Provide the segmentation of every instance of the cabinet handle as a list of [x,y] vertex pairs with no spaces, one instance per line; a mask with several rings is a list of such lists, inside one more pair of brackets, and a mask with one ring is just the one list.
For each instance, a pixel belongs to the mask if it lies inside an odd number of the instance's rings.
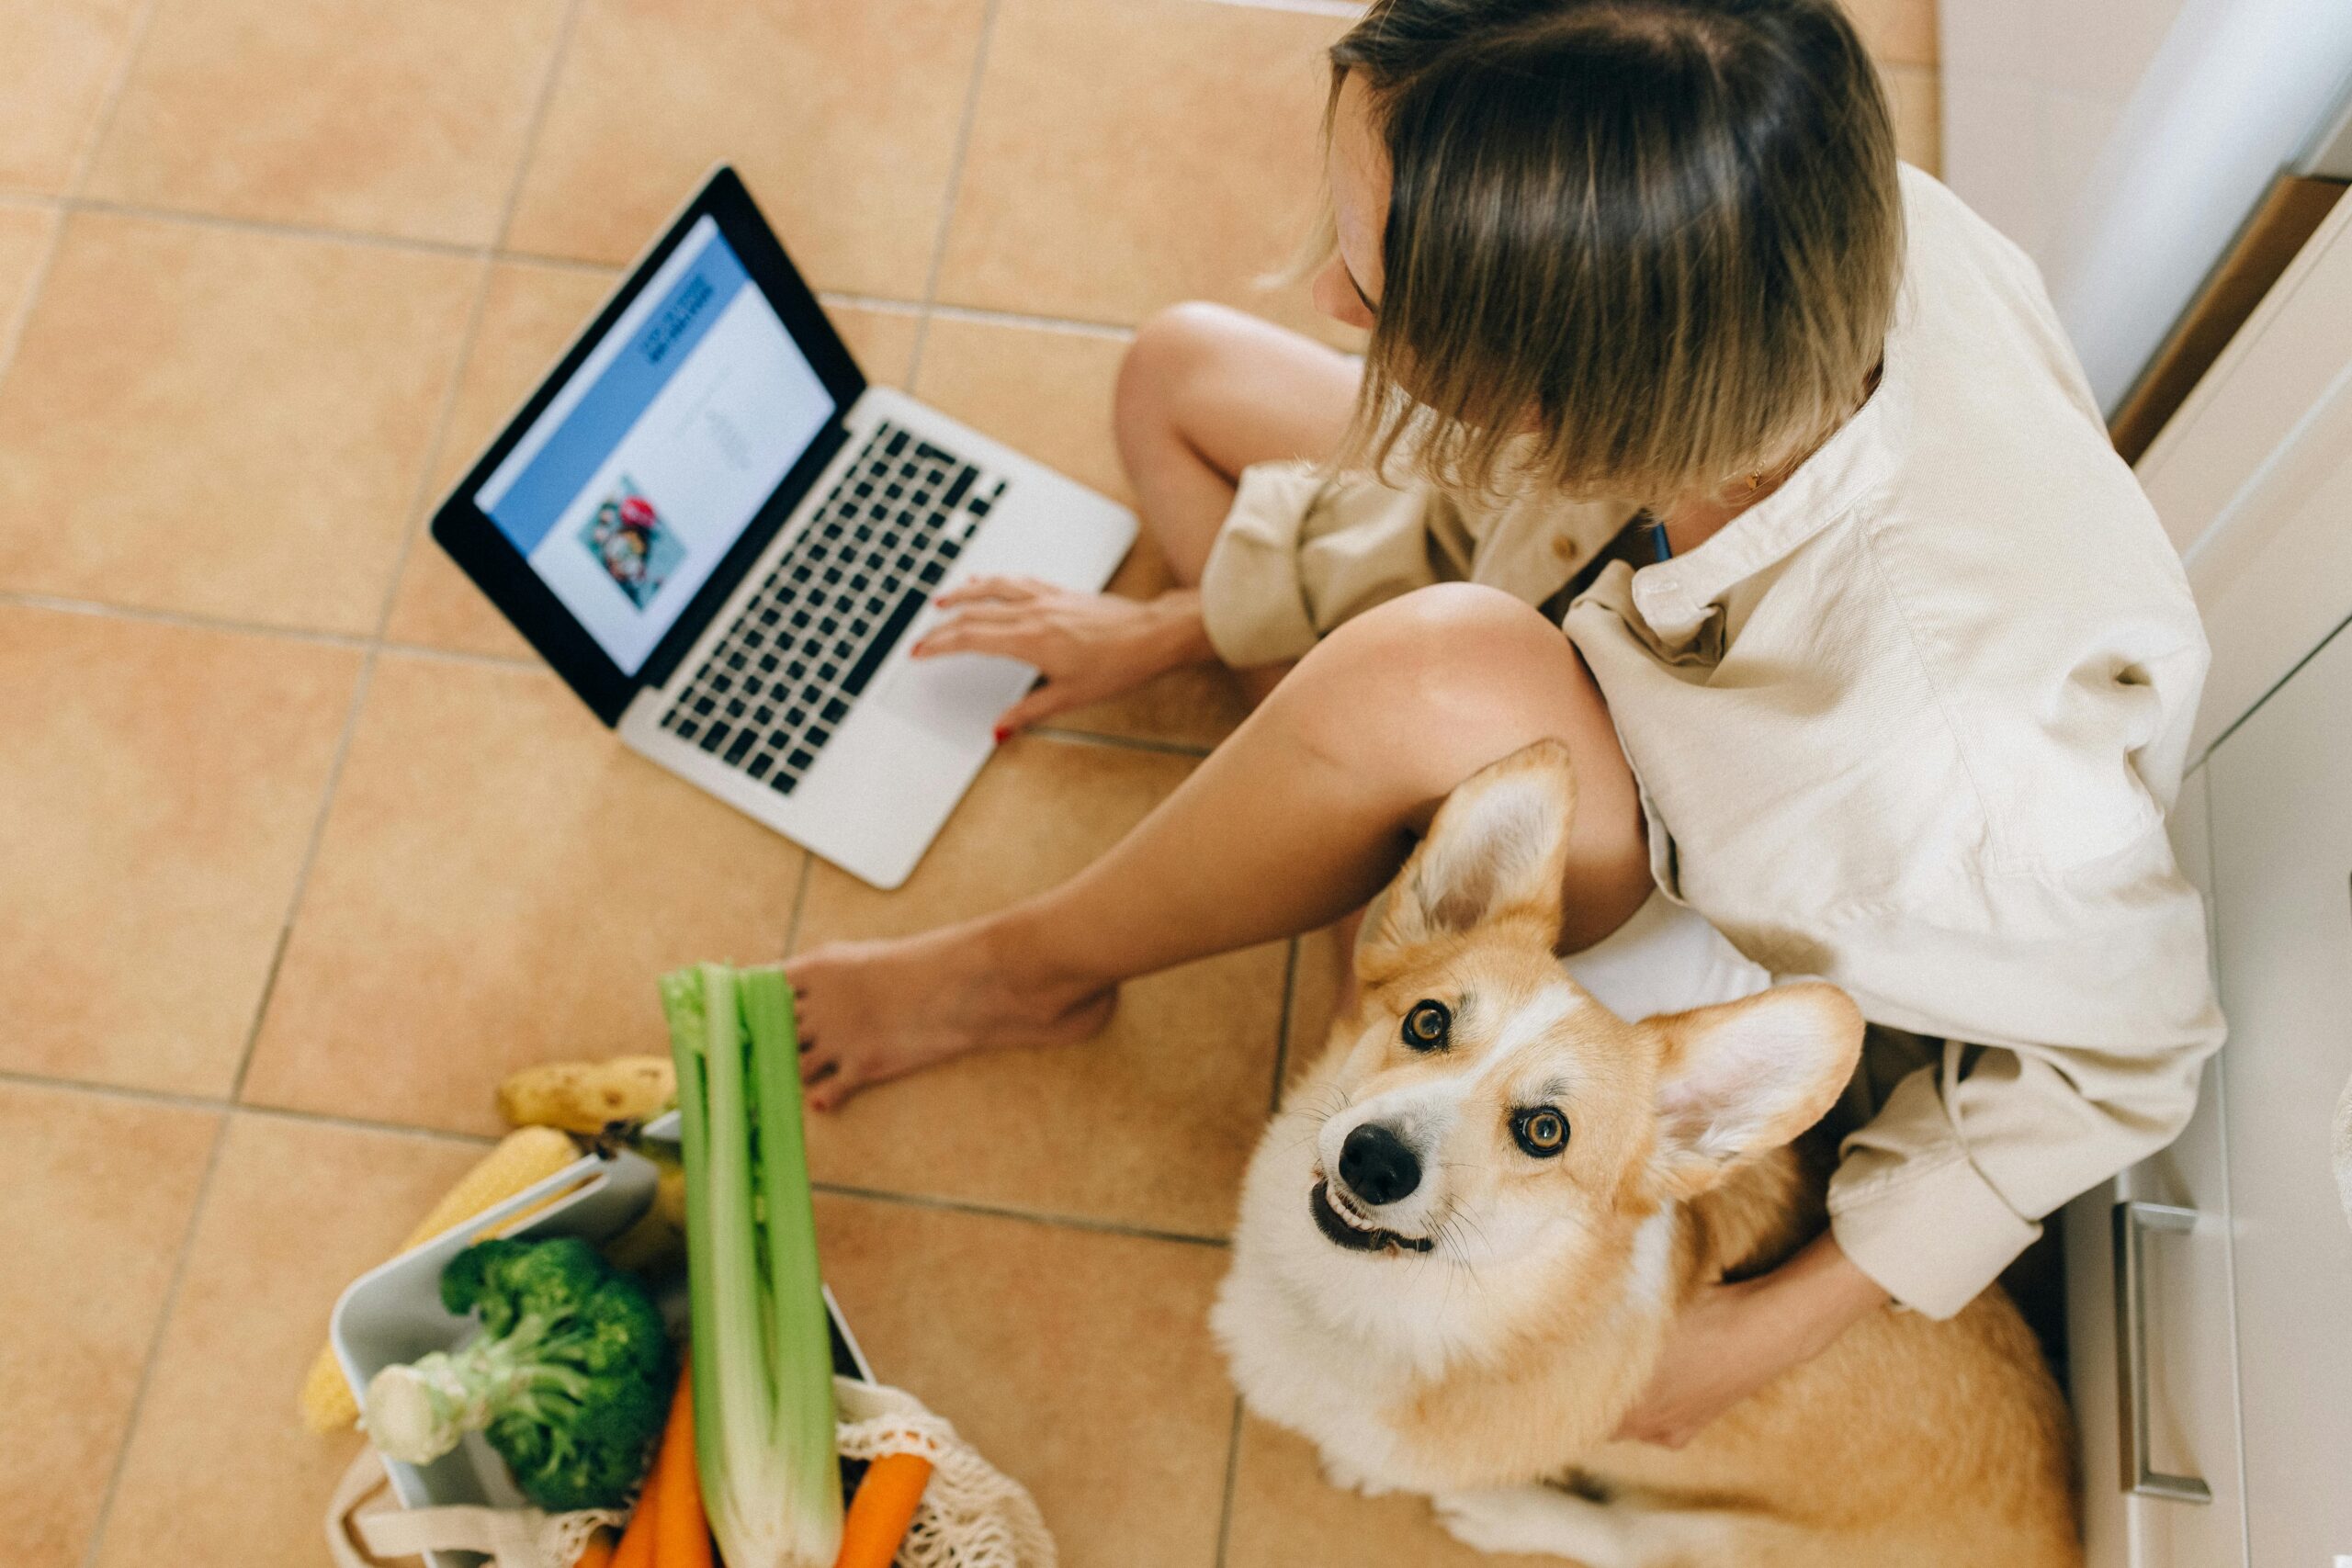
[[2211,1504],[2211,1494],[2207,1483],[2199,1477],[2165,1474],[2154,1470],[2149,1461],[2149,1355],[2146,1341],[2146,1309],[2142,1233],[2148,1230],[2191,1231],[2200,1216],[2195,1209],[2128,1200],[2115,1205],[2112,1217],[2119,1347],[2123,1487],[2131,1494],[2188,1503]]

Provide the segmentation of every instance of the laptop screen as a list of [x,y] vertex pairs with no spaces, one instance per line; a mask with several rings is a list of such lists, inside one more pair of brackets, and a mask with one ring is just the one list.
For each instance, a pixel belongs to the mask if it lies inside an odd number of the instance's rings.
[[476,502],[622,672],[634,675],[838,409],[835,400],[709,215],[701,218],[473,496]]

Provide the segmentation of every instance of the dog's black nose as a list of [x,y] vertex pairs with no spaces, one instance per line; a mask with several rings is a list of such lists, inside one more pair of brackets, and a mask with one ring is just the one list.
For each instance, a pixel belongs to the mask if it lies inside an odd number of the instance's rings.
[[1385,1205],[1409,1195],[1419,1186],[1420,1165],[1413,1151],[1387,1126],[1367,1122],[1353,1129],[1345,1139],[1339,1165],[1340,1178],[1351,1191],[1372,1205]]

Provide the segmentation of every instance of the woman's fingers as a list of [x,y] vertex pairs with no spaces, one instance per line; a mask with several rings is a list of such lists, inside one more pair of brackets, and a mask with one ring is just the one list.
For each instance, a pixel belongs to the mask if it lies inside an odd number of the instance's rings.
[[926,659],[958,652],[990,654],[1033,661],[1042,635],[1038,628],[1012,619],[983,618],[973,613],[948,622],[930,632],[911,652],[913,656]]
[[935,602],[942,609],[987,603],[1017,604],[1034,600],[1048,588],[1036,579],[997,576],[975,577],[937,596]]

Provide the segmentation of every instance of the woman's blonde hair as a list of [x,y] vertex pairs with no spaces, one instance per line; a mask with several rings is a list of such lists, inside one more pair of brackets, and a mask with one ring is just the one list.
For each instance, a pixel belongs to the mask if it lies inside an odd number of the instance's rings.
[[1849,416],[1882,354],[1901,273],[1902,218],[1891,121],[1870,59],[1835,0],[1380,0],[1335,47],[1329,128],[1344,80],[1360,77],[1392,175],[1380,291],[1353,430],[1340,461],[1384,468],[1395,457],[1449,491],[1493,494],[1543,484],[1571,495],[1656,502],[1715,492],[1802,456]]

